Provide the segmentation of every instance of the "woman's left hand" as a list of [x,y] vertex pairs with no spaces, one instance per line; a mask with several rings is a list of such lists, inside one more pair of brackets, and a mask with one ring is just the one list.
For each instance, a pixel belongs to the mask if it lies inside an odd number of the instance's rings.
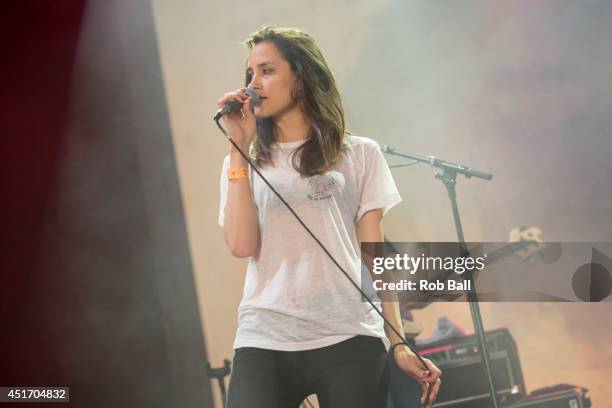
[[428,367],[424,367],[418,357],[405,345],[401,345],[394,348],[394,356],[397,366],[403,371],[422,385],[422,392],[421,403],[424,403],[428,385],[431,384],[431,389],[428,406],[431,407],[437,396],[441,385],[441,381],[440,377],[442,373],[440,369],[427,358],[422,359]]

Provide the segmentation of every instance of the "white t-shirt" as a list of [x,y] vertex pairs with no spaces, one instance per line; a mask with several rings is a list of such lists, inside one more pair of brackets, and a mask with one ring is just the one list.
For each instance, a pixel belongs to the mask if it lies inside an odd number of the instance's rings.
[[[233,348],[250,347],[288,351],[306,350],[328,346],[358,335],[381,337],[388,347],[382,319],[362,297],[356,289],[258,175],[251,170],[250,181],[258,214],[261,242],[260,252],[249,259],[242,300],[238,312],[238,328]],[[273,144],[272,156],[275,166],[266,166],[259,170],[283,197],[355,282],[360,285],[362,276],[359,244],[354,225],[366,211],[382,208],[384,214],[401,199],[385,159],[377,143],[366,137],[349,136],[350,147],[342,154],[334,168],[324,174],[303,179],[292,166],[290,153],[304,141]],[[226,170],[229,165],[229,156],[225,157],[221,178],[219,225],[223,225],[228,183]]]

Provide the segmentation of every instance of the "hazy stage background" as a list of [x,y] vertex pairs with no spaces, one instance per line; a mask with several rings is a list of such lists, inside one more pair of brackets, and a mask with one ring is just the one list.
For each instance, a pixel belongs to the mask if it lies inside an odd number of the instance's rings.
[[[231,357],[237,306],[242,293],[245,261],[232,258],[224,243],[222,230],[217,224],[219,174],[228,145],[211,120],[218,97],[243,85],[245,56],[242,40],[265,23],[303,27],[317,39],[338,79],[351,131],[412,153],[435,155],[494,173],[493,182],[459,178],[458,197],[467,240],[507,241],[511,227],[533,224],[543,229],[545,239],[563,241],[612,241],[612,118],[612,82],[609,74],[612,63],[612,3],[605,1],[480,1],[448,2],[375,0],[220,2],[154,0],[153,7],[190,245],[209,356],[214,366]],[[612,339],[611,304],[506,303],[481,305],[486,329],[509,327],[517,342],[528,389],[564,382],[590,387],[595,407],[612,406],[612,389],[607,385],[612,372],[612,352],[607,343]],[[392,170],[404,201],[386,216],[386,236],[395,241],[456,240],[445,190],[429,168],[421,165]],[[422,337],[430,336],[439,315],[444,315],[472,330],[468,304],[439,304],[414,314],[425,327]]]

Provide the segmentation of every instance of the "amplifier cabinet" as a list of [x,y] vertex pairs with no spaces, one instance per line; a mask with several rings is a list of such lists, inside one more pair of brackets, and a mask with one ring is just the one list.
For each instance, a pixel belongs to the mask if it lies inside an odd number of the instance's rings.
[[518,403],[505,407],[506,408],[586,408],[591,407],[591,403],[590,399],[586,394],[586,390],[579,387],[576,387],[575,389],[563,392],[553,393],[546,395],[535,397],[529,397]]
[[[490,402],[488,382],[486,376],[485,370],[480,358],[480,352],[476,337],[472,335],[437,342],[418,348],[419,354],[432,360],[443,372],[443,384],[436,400],[436,407],[489,408]],[[525,386],[516,346],[507,328],[486,332],[487,345],[494,383],[500,403],[508,404],[517,401],[525,395]]]

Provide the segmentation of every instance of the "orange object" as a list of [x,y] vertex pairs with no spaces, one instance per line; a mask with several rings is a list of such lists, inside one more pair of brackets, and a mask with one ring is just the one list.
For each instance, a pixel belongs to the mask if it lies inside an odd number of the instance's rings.
[[245,167],[239,167],[237,168],[229,168],[227,169],[228,179],[235,179],[244,178],[248,177],[248,169]]

